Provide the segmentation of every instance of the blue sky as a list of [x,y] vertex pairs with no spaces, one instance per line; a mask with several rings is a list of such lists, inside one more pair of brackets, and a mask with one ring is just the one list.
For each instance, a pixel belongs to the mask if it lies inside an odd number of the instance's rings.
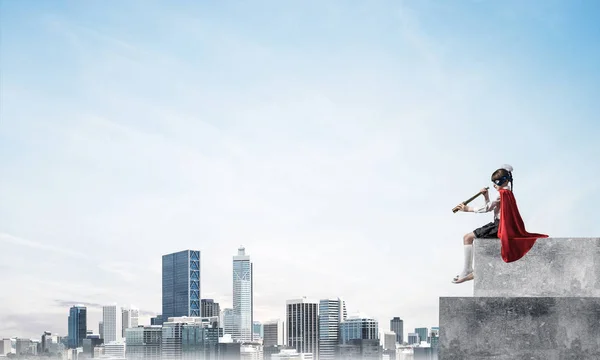
[[[189,248],[202,250],[202,296],[220,301],[223,307],[231,305],[231,258],[242,243],[252,257],[256,271],[255,319],[264,320],[283,316],[285,300],[305,295],[316,298],[344,296],[350,311],[370,312],[387,329],[391,316],[404,317],[406,329],[437,325],[438,296],[471,296],[472,284],[454,285],[449,282],[462,266],[462,235],[491,220],[491,215],[451,214],[451,207],[489,183],[490,174],[504,162],[515,166],[515,194],[528,229],[558,237],[599,236],[596,205],[600,200],[599,139],[600,27],[594,17],[600,6],[594,1],[463,1],[424,1],[233,2],[155,1],[81,2],[1,1],[0,83],[0,269],[12,291],[0,293],[0,336],[37,336],[44,330],[66,333],[67,302],[135,304],[148,314],[160,311],[160,255]],[[91,328],[97,331],[98,309],[90,309]],[[42,315],[31,316],[31,308],[42,308]],[[372,293],[380,294],[374,307]]]

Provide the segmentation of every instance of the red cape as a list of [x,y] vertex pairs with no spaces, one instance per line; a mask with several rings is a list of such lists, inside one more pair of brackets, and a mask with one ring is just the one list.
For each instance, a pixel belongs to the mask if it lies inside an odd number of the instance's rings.
[[548,235],[527,232],[519,212],[514,195],[509,189],[500,189],[500,219],[498,232],[498,236],[501,241],[501,254],[504,261],[508,263],[518,260],[524,256],[533,246],[535,242],[538,238],[547,238]]

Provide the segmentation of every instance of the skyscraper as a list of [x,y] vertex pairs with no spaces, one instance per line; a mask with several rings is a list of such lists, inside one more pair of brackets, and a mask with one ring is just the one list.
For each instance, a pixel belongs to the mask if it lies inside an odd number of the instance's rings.
[[162,316],[165,322],[171,317],[190,316],[201,317],[200,298],[200,251],[188,250],[162,256]]
[[400,344],[404,343],[403,342],[403,320],[399,317],[394,317],[390,322],[390,330],[394,332],[396,335],[396,342]]
[[[47,331],[45,331],[41,337],[41,345],[40,352],[42,353],[46,353],[48,349],[48,343],[49,345],[52,341],[52,336],[51,332]],[[86,318],[86,322],[87,324],[87,320]]]
[[201,316],[203,317],[207,317],[220,316],[220,305],[212,299],[202,299],[201,302]]
[[122,324],[122,329],[121,335],[124,339],[126,335],[125,329],[129,328],[135,328],[138,326],[139,312],[137,308],[132,307],[128,309],[126,308],[121,308]]
[[301,299],[289,300],[286,301],[287,345],[295,349],[300,353],[312,353],[314,358],[318,358],[318,310],[319,304],[317,301],[307,300],[305,296]]
[[284,345],[284,336],[283,322],[277,319],[268,321],[263,324],[263,345],[266,349],[266,347],[271,347],[279,345]]
[[87,329],[87,308],[82,305],[76,305],[70,308],[68,320],[68,347],[72,348],[83,347],[83,341],[86,337]]
[[334,299],[325,299],[320,301],[319,306],[319,351],[318,356],[319,360],[333,360],[337,358],[337,348],[340,338],[340,322],[346,320],[347,314],[345,302],[339,298]]
[[233,336],[235,325],[235,315],[233,309],[229,308],[225,308],[224,310],[223,308],[221,323],[223,324],[224,334],[228,334]]
[[378,321],[369,316],[359,313],[351,316],[341,323],[340,327],[341,337],[341,343],[347,343],[352,340],[379,340]]
[[234,330],[232,336],[233,340],[248,341],[253,341],[253,265],[250,260],[249,256],[245,254],[245,247],[239,247],[237,255],[233,257],[233,300],[234,322]]
[[383,349],[386,350],[395,350],[396,348],[396,336],[395,332],[390,331],[390,332],[385,331],[387,332],[384,332],[384,336]]
[[362,314],[356,314],[349,317],[340,324],[341,339],[340,352],[340,358],[345,359],[354,356],[351,354],[360,354],[360,357],[364,360],[368,359],[373,360],[381,359],[381,351],[378,324],[377,320],[369,316]]
[[424,327],[425,328],[417,328],[415,329],[415,333],[419,335],[419,341],[428,341],[428,328]]
[[139,327],[134,327],[126,329],[126,360],[161,360],[162,326],[141,326]]
[[258,321],[254,321],[253,324],[253,333],[255,337],[258,336],[259,338],[263,338],[264,330],[263,324]]
[[222,330],[218,325],[218,317],[210,318],[186,317],[176,317],[169,319],[173,321],[165,322],[162,327],[161,356],[161,360],[210,359],[217,359],[217,347],[219,343],[219,338],[223,336]]
[[103,335],[104,343],[106,344],[110,342],[120,340],[121,338],[121,329],[119,325],[120,319],[117,312],[117,305],[111,305],[107,306],[103,306],[103,313],[102,317],[103,329]]

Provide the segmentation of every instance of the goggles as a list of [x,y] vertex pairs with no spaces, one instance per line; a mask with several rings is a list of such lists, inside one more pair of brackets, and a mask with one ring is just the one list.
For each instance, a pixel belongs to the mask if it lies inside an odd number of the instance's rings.
[[501,186],[505,184],[509,179],[509,177],[505,176],[501,177],[501,178],[494,180],[491,181],[498,186]]

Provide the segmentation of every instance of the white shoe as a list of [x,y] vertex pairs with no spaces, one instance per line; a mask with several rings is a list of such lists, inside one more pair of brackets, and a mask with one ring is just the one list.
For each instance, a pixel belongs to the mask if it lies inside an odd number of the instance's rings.
[[457,275],[452,281],[453,283],[458,284],[463,282],[472,280],[474,279],[474,275],[473,272],[471,272],[469,273],[463,277],[460,277],[460,275]]

